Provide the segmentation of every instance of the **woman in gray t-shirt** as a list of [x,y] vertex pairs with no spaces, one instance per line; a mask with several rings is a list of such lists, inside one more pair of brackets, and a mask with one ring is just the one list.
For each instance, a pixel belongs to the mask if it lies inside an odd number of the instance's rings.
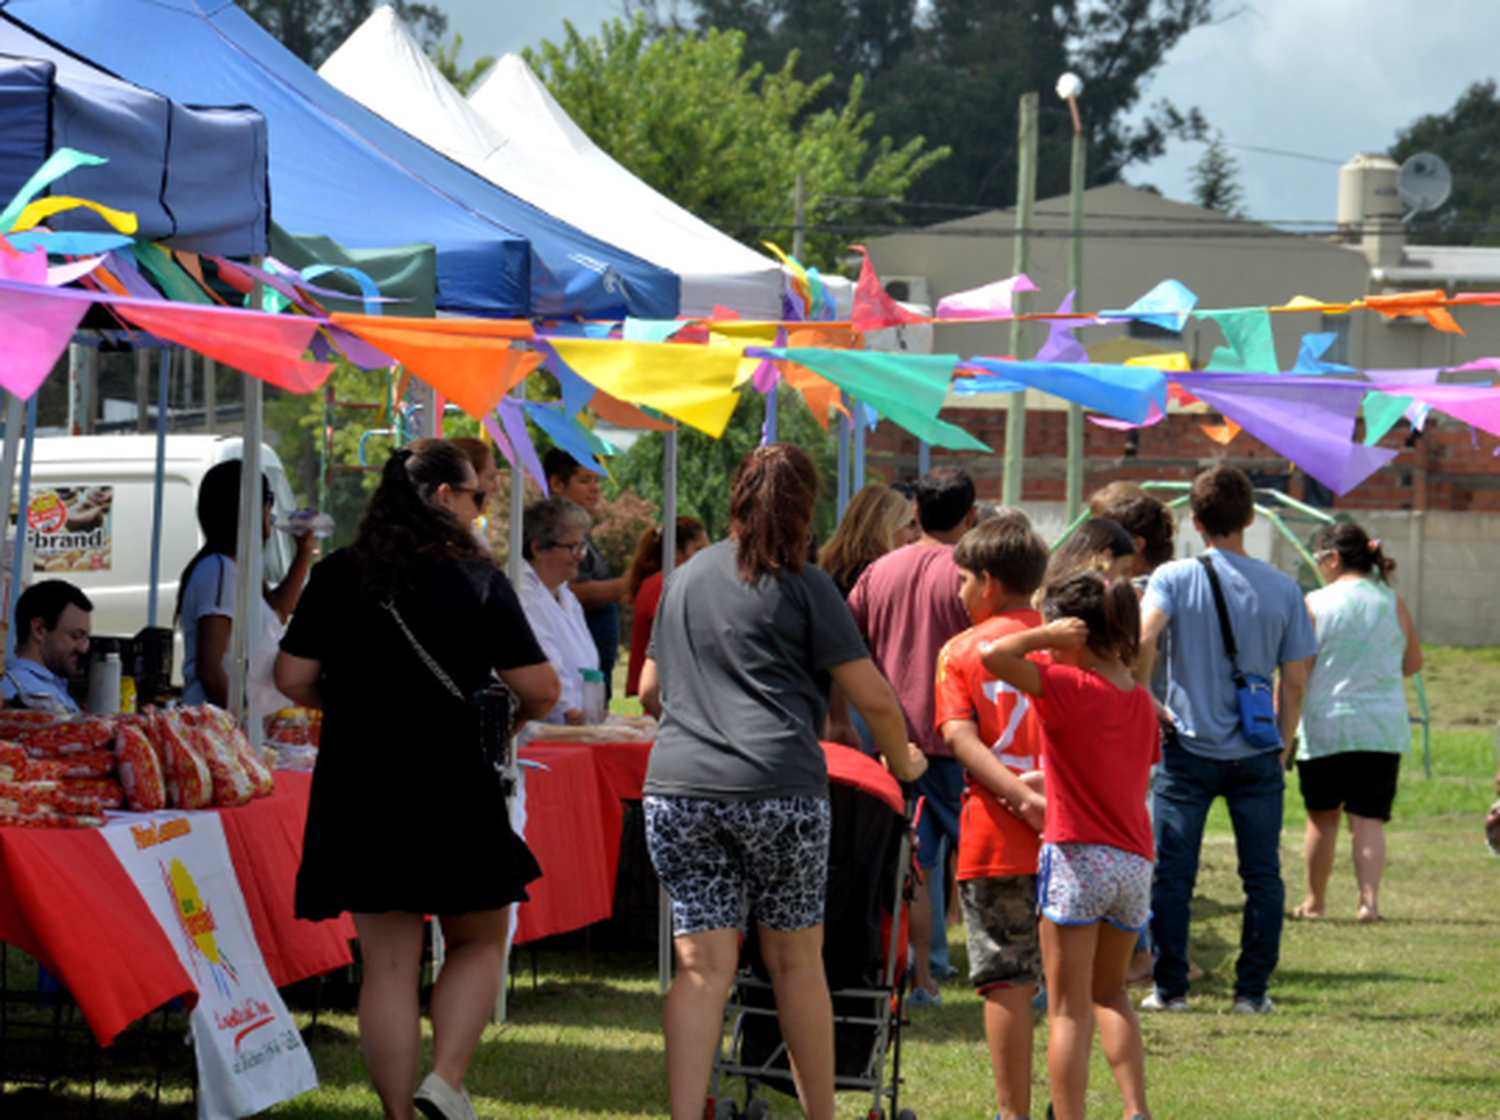
[[672,1120],[697,1120],[702,1114],[725,1005],[737,964],[740,929],[753,916],[774,991],[780,1027],[797,1070],[803,1112],[812,1120],[832,1120],[834,1104],[834,1040],[831,1001],[821,958],[829,826],[826,765],[819,741],[831,678],[837,681],[869,724],[896,777],[910,782],[926,767],[923,757],[906,739],[905,722],[893,691],[873,663],[831,578],[805,561],[817,492],[816,468],[801,449],[779,444],[753,450],[740,465],[731,498],[729,539],[704,550],[666,584],[641,678],[642,702],[661,720],[645,783],[647,838],[653,864],[671,899],[678,968],[665,1005],[665,1045]]

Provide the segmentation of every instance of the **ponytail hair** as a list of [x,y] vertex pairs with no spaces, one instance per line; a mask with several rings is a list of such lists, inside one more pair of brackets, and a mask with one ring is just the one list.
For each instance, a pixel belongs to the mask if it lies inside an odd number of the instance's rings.
[[744,457],[737,470],[730,501],[730,532],[737,542],[737,568],[746,583],[768,574],[779,577],[788,572],[798,572],[808,559],[812,536],[812,523],[818,488],[817,470],[808,455],[796,446],[779,443],[754,448]]
[[1127,667],[1133,666],[1139,656],[1140,636],[1140,611],[1138,598],[1129,580],[1119,579],[1108,581],[1097,571],[1085,569],[1075,571],[1045,586],[1042,592],[1040,610],[1047,621],[1068,617],[1079,618],[1086,623],[1088,630],[1087,646],[1100,657],[1118,657]]
[[1369,536],[1365,529],[1351,520],[1323,526],[1313,537],[1313,551],[1331,550],[1336,552],[1342,569],[1375,576],[1388,585],[1397,565],[1395,561],[1384,555],[1381,540]]

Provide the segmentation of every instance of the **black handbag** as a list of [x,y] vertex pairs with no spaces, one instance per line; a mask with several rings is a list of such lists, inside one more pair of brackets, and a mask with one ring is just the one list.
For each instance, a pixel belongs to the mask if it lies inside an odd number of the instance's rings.
[[478,718],[479,744],[482,752],[501,776],[504,793],[508,798],[513,791],[514,736],[519,700],[512,689],[502,681],[493,677],[469,696],[465,695],[436,660],[415,637],[396,608],[393,601],[388,599],[382,604],[391,615],[419,657],[431,672],[455,698],[473,708]]

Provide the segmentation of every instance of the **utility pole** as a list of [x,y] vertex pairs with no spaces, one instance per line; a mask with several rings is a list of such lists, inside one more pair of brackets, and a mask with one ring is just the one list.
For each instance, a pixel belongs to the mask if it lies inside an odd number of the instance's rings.
[[[1075,311],[1082,308],[1084,195],[1087,155],[1087,138],[1081,124],[1078,102],[1084,84],[1075,74],[1065,73],[1058,81],[1057,92],[1069,105],[1073,126],[1070,169],[1070,241],[1069,280]],[[1085,431],[1082,405],[1071,401],[1068,406],[1066,431],[1067,445],[1065,500],[1066,523],[1072,524],[1081,511],[1084,479],[1084,461]]]
[[[1034,220],[1038,137],[1039,95],[1034,91],[1021,95],[1019,115],[1018,176],[1013,274],[1022,274],[1029,268],[1029,232]],[[1002,501],[1006,506],[1020,505],[1026,419],[1025,392],[1019,391],[1011,394],[1007,407],[1006,434],[1003,462]],[[1013,357],[1020,358],[1027,338],[1026,324],[1019,316],[1028,312],[1030,300],[1027,293],[1017,292],[1014,299],[1016,318],[1011,321],[1010,348]]]

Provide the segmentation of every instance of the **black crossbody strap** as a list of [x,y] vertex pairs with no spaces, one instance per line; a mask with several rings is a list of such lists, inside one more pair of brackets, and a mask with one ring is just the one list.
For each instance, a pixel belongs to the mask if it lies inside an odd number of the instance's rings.
[[1221,628],[1226,651],[1231,661],[1234,679],[1237,685],[1243,684],[1243,675],[1237,663],[1237,649],[1223,591],[1214,566],[1207,555],[1201,555],[1197,558],[1206,571],[1211,588]]

